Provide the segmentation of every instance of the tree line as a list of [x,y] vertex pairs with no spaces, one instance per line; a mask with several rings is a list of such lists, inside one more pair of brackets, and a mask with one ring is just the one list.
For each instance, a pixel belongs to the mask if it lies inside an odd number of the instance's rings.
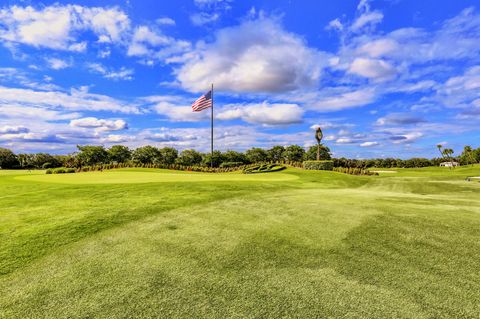
[[[87,146],[77,146],[78,151],[69,155],[53,155],[46,153],[24,154],[16,154],[8,149],[0,148],[0,168],[7,169],[43,169],[61,167],[77,168],[86,166],[115,163],[159,164],[166,165],[176,164],[187,166],[209,166],[212,160],[214,167],[224,167],[264,162],[302,162],[306,160],[317,160],[317,146],[313,146],[306,149],[298,145],[282,146],[274,146],[270,149],[254,148],[249,149],[244,152],[239,152],[231,150],[225,152],[215,151],[211,154],[189,149],[178,152],[175,148],[169,147],[159,148],[147,145],[132,150],[122,145],[115,145],[107,149],[102,146],[85,145]],[[416,167],[437,166],[446,159],[442,157],[433,159],[421,158],[402,159],[394,158],[360,159],[334,158],[334,167],[340,167],[365,168],[372,167],[388,168],[395,167]],[[480,148],[474,149],[467,145],[460,156],[454,157],[450,155],[450,159],[458,161],[463,165],[476,163],[480,163]],[[321,145],[320,160],[332,160],[330,149]]]

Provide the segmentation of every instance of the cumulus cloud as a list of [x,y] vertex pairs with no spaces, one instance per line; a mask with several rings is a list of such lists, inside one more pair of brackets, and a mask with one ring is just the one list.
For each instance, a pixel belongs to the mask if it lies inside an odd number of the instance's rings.
[[229,120],[240,119],[246,122],[250,123],[268,125],[286,125],[300,123],[302,122],[303,112],[302,108],[295,104],[270,104],[265,102],[260,104],[251,104],[235,106],[228,106],[215,117],[221,120]]
[[75,119],[70,121],[70,126],[76,127],[87,128],[94,128],[100,131],[115,131],[127,129],[128,127],[127,123],[123,120],[119,119],[120,120],[99,119],[92,117],[87,117],[85,118]]
[[390,79],[397,73],[394,67],[388,63],[382,60],[374,59],[360,58],[356,58],[350,66],[348,72],[365,77],[373,80],[380,81]]
[[315,85],[320,77],[322,67],[328,63],[327,55],[316,50],[308,47],[302,38],[292,33],[285,31],[277,20],[263,17],[253,20],[248,20],[237,26],[221,29],[215,35],[215,40],[210,43],[198,43],[194,50],[188,57],[183,65],[176,70],[177,79],[183,88],[192,91],[202,91],[212,83],[216,83],[219,90],[234,92],[275,92],[290,91]]
[[116,7],[111,8],[87,7],[76,5],[62,5],[56,4],[39,9],[29,6],[24,7],[16,6],[7,7],[0,10],[0,39],[12,43],[20,43],[37,47],[73,51],[85,51],[87,43],[77,41],[77,33],[87,30],[91,31],[98,36],[98,42],[121,42],[130,26],[130,21],[128,17],[123,11]]

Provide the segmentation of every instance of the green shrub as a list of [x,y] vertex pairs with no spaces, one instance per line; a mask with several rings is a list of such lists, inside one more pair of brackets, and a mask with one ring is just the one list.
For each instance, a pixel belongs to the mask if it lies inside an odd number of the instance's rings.
[[58,168],[51,168],[46,170],[46,174],[61,174],[70,173],[74,173],[77,171],[73,168],[67,168],[62,167]]
[[372,175],[379,175],[378,173],[363,169],[359,168],[347,167],[334,167],[333,170],[337,172],[353,175],[365,175],[369,176]]
[[280,171],[286,168],[284,165],[274,164],[257,164],[253,165],[250,165],[243,169],[243,173],[246,174],[263,173]]
[[237,167],[244,165],[244,163],[242,162],[224,162],[220,164],[220,168],[224,168]]
[[332,170],[333,168],[333,161],[329,160],[322,160],[318,161],[314,160],[316,161],[304,161],[303,164],[303,168],[307,170]]

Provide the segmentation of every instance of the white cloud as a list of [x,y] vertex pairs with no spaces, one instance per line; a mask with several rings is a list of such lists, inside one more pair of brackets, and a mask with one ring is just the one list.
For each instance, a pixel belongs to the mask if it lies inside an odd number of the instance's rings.
[[364,142],[359,145],[362,147],[369,147],[378,146],[379,144],[378,142],[374,141],[367,141],[369,142]]
[[199,26],[211,23],[216,21],[220,18],[220,14],[218,13],[212,13],[200,12],[202,13],[197,13],[190,16],[191,21],[193,25]]
[[354,91],[338,92],[329,95],[328,97],[320,98],[310,104],[307,104],[307,108],[321,112],[330,111],[334,111],[367,105],[374,102],[377,97],[374,88],[365,88]]
[[55,70],[58,70],[70,67],[71,65],[71,63],[62,59],[56,58],[46,58],[46,62],[48,63],[49,67]]
[[174,25],[177,23],[174,20],[168,17],[164,17],[163,18],[159,18],[155,21],[159,24],[162,25]]
[[104,78],[115,80],[132,80],[133,78],[134,71],[133,69],[129,69],[125,67],[121,67],[119,70],[115,70],[107,69],[106,67],[99,63],[88,63],[87,66],[93,72],[101,74]]
[[422,118],[414,114],[402,113],[391,113],[384,117],[379,118],[376,122],[376,124],[381,126],[386,125],[403,125],[401,126],[416,124],[425,122],[426,121]]
[[117,8],[84,7],[77,5],[62,5],[57,4],[38,9],[31,6],[24,7],[16,6],[7,7],[0,10],[0,38],[10,43],[19,43],[39,47],[80,52],[86,50],[87,43],[77,41],[77,34],[89,30],[93,32],[98,36],[99,42],[121,42],[130,26],[129,18],[123,11]]
[[99,119],[92,117],[87,117],[85,118],[75,119],[70,121],[70,126],[76,127],[87,128],[95,128],[99,131],[115,131],[127,129],[128,127],[127,123],[123,120],[119,119],[120,120]]
[[107,111],[129,113],[139,113],[140,111],[137,106],[133,106],[105,95],[90,93],[85,89],[72,89],[70,93],[55,91],[39,91],[28,89],[11,88],[0,86],[0,106],[2,109],[9,105],[13,104],[26,107],[28,106],[37,108],[40,107],[54,109],[83,110],[100,111]]
[[13,134],[28,133],[29,131],[29,129],[23,126],[0,126],[0,134]]
[[209,111],[197,112],[193,112],[189,101],[183,97],[173,96],[151,96],[143,99],[149,103],[153,103],[151,107],[155,112],[164,116],[168,118],[169,120],[177,122],[196,122],[206,120],[209,118]]
[[138,26],[135,30],[127,51],[127,56],[143,57],[155,60],[165,60],[172,57],[174,55],[182,54],[191,48],[191,44],[187,41],[179,40],[173,38],[165,35],[158,30],[153,30],[147,26]]
[[348,72],[375,80],[380,81],[391,79],[397,73],[394,67],[388,63],[382,60],[374,59],[360,58],[356,58],[352,63],[349,68]]
[[354,22],[351,27],[352,31],[358,32],[359,31],[366,26],[374,26],[379,23],[383,20],[383,15],[381,12],[377,11],[372,11],[374,12],[367,12],[358,17]]
[[100,140],[104,143],[122,143],[134,141],[136,139],[135,136],[127,135],[110,134]]
[[288,125],[302,122],[303,112],[302,108],[295,104],[270,104],[265,102],[260,104],[254,104],[226,106],[216,117],[221,120],[229,120],[240,119],[246,122],[251,123],[267,125]]
[[183,88],[192,91],[202,91],[214,82],[220,90],[235,92],[276,92],[289,91],[316,85],[320,75],[322,66],[328,64],[328,59],[326,55],[314,49],[307,47],[303,39],[296,35],[285,31],[277,20],[268,18],[258,18],[260,19],[245,21],[240,25],[219,30],[215,35],[215,41],[211,43],[198,43],[194,51],[189,54],[184,63],[176,72],[177,78]]

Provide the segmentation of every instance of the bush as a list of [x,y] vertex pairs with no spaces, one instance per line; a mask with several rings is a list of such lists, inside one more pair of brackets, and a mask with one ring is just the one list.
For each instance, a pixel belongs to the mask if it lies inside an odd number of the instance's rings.
[[73,168],[67,168],[62,167],[58,168],[50,168],[46,170],[46,174],[61,174],[70,173],[74,173],[77,171]]
[[244,165],[244,163],[242,162],[224,162],[220,164],[220,168],[234,167],[238,167]]
[[250,165],[243,169],[243,173],[246,174],[263,173],[280,171],[286,168],[284,165],[274,164],[259,164],[255,165]]
[[303,164],[303,168],[307,170],[332,170],[333,168],[333,161],[329,160],[324,160],[318,161],[314,160],[316,161],[304,161]]
[[353,175],[368,175],[366,176],[375,175],[379,175],[378,173],[363,169],[359,168],[355,168],[351,167],[347,168],[341,167],[335,167],[332,169],[336,172],[338,172]]

